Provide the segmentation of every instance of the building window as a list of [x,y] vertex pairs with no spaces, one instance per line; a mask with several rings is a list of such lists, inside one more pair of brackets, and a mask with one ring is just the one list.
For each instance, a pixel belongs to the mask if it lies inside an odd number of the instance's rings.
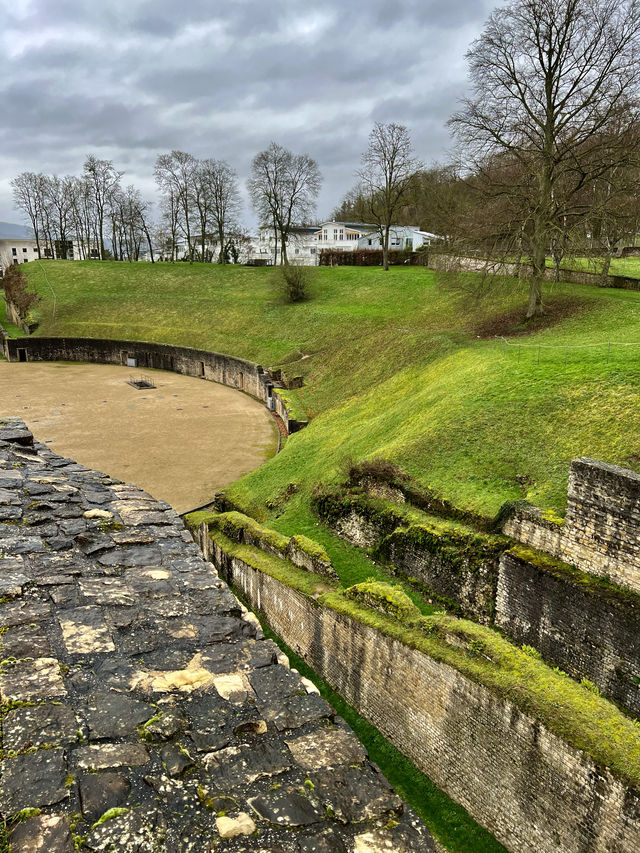
[[368,241],[368,245],[371,246],[372,246],[372,239],[369,239]]
[[297,248],[296,247],[295,252],[296,255],[299,254],[299,249]]
[[317,253],[316,252],[315,246],[310,248],[310,253],[313,254]]
[[22,253],[27,253],[27,249],[25,246],[22,251],[24,252]]
[[17,248],[12,248],[12,253],[14,257],[17,256]]
[[327,239],[328,241],[328,234],[327,230],[324,230],[323,234],[325,242]]
[[38,251],[39,250],[35,247],[32,249],[34,250],[32,251],[37,253]]
[[338,238],[338,229],[334,229],[333,233],[334,235],[334,240],[337,240]]
[[344,233],[343,229],[340,229],[340,233],[339,234],[340,240],[344,240]]

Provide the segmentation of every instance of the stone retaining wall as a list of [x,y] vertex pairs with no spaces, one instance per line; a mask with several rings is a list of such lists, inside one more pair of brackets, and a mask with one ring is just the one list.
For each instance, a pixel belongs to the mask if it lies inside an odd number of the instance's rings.
[[225,554],[203,527],[198,538],[228,580],[241,591],[254,608],[262,612],[274,631],[335,689],[425,773],[514,853],[636,853],[640,845],[640,797],[582,752],[571,747],[507,701],[453,669],[348,616],[323,607],[309,597]]
[[160,369],[210,380],[244,391],[259,399],[266,401],[272,386],[269,376],[260,365],[228,355],[184,347],[146,342],[85,338],[42,338],[9,339],[6,343],[8,358],[12,361],[77,361],[124,365],[136,369]]
[[[430,253],[427,267],[437,271],[452,272],[465,271],[483,273],[493,275],[501,275],[526,277],[532,274],[532,267],[526,264],[518,264],[489,259],[473,257],[461,257],[434,253]],[[600,274],[585,271],[562,269],[560,278],[561,282],[629,290],[640,290],[640,279],[622,276],[607,275],[604,280]],[[548,267],[545,271],[545,280],[555,282],[555,269]]]
[[640,596],[595,581],[568,566],[556,569],[508,552],[501,557],[498,584],[495,623],[517,642],[532,646],[540,652],[546,661],[556,665],[577,679],[588,678],[604,694],[640,716]]
[[515,511],[502,527],[505,534],[525,544],[546,552],[586,572],[609,579],[615,583],[640,593],[640,475],[632,471],[584,458],[572,461],[569,475],[567,512],[563,525],[545,520],[543,514],[533,508]]

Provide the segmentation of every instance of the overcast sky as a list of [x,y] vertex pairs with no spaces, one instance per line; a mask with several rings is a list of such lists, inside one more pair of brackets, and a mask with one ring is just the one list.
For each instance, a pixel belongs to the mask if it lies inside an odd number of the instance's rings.
[[[479,32],[496,0],[324,0],[315,4],[296,0],[121,0],[0,0],[2,12],[0,67],[3,115],[0,125],[0,220],[22,221],[12,204],[9,179],[24,170],[61,174],[79,173],[88,152],[110,160],[150,199],[156,198],[152,167],[158,153],[180,148],[197,156],[227,159],[245,182],[252,156],[273,141],[317,159],[325,180],[318,204],[318,216],[327,216],[352,183],[373,121],[394,121],[410,127],[417,156],[427,163],[444,157],[450,142],[445,123],[466,88],[465,51]],[[247,208],[244,219],[251,226],[254,218]]]

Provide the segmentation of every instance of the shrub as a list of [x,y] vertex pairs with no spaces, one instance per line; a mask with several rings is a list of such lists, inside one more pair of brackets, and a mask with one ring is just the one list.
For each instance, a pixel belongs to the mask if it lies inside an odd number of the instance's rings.
[[5,270],[2,282],[7,302],[11,302],[15,307],[21,320],[23,321],[27,320],[30,310],[41,301],[35,292],[28,291],[26,280],[18,265],[12,265]]
[[313,268],[301,265],[291,264],[279,266],[275,269],[274,278],[276,288],[287,303],[296,303],[304,301],[310,298],[311,294],[311,286],[314,275]]

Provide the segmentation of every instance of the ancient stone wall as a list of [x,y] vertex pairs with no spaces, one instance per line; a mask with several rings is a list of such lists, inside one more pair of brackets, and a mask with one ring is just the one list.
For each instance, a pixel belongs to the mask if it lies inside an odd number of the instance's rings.
[[615,583],[640,593],[640,475],[632,471],[589,459],[579,459],[572,462],[569,477],[567,510],[564,525],[544,520],[544,515],[532,508],[515,512],[503,525],[503,533],[523,543],[544,551],[588,573],[608,578]]
[[484,624],[492,622],[495,602],[499,557],[508,545],[502,538],[437,525],[410,523],[400,512],[395,514],[393,509],[377,511],[363,500],[346,498],[342,507],[337,497],[329,506],[325,502],[324,507],[331,515],[324,515],[320,507],[320,516],[343,538],[355,545],[371,550],[377,558],[393,565],[398,573],[425,587],[425,595],[443,603],[447,608]]
[[[523,277],[532,275],[532,269],[529,265],[504,262],[498,259],[489,259],[474,257],[463,257],[434,253],[430,253],[427,266],[432,270],[451,272],[465,271],[483,273],[493,275],[519,276]],[[630,290],[640,290],[640,279],[621,276],[608,275],[603,279],[600,274],[586,271],[561,269],[561,282]],[[545,280],[555,282],[555,270],[548,267],[545,271]]]
[[500,562],[495,620],[495,624],[519,643],[530,645],[539,651],[545,660],[558,666],[575,678],[588,678],[606,695],[635,713],[640,715],[640,596],[600,582],[568,566],[555,568],[539,563],[532,554],[532,560],[507,551]]
[[274,631],[385,736],[513,853],[636,853],[640,845],[640,797],[582,752],[571,747],[507,701],[453,669],[344,614],[340,614],[226,554],[202,531],[199,537],[224,574],[267,619]]
[[266,400],[271,383],[267,373],[257,364],[228,355],[183,347],[147,342],[84,338],[14,338],[8,341],[9,360],[49,361],[53,360],[80,361],[128,365],[135,369],[161,369],[214,381],[244,391],[261,400]]

